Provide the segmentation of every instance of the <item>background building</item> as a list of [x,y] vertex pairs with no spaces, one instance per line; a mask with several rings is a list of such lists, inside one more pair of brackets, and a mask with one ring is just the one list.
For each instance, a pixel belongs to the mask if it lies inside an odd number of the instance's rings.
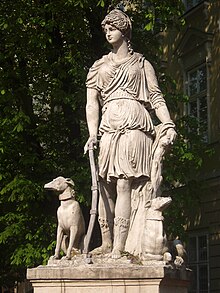
[[198,293],[220,292],[220,1],[205,1],[192,0],[183,2],[186,10],[183,16],[185,24],[179,31],[175,30],[164,33],[164,59],[168,72],[177,82],[179,90],[183,92],[190,97],[188,103],[183,106],[182,112],[197,118],[199,122],[199,127],[198,131],[203,131],[204,138],[214,151],[214,155],[210,157],[204,155],[204,164],[199,178],[204,182],[204,189],[201,196],[201,205],[197,208],[192,207],[192,214],[188,221],[187,228],[189,239],[188,248],[189,263],[194,272],[194,283],[189,292]]

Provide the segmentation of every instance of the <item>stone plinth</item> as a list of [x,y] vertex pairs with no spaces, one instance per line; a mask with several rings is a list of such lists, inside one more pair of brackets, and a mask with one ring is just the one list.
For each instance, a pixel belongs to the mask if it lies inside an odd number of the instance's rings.
[[186,269],[176,269],[171,266],[167,266],[162,264],[152,263],[148,265],[128,264],[116,264],[85,264],[76,266],[72,265],[54,265],[40,266],[36,268],[28,269],[27,273],[27,277],[30,281],[34,289],[34,293],[100,293],[142,293],[146,292],[153,293],[187,293],[187,288],[189,284],[189,278],[190,272]]

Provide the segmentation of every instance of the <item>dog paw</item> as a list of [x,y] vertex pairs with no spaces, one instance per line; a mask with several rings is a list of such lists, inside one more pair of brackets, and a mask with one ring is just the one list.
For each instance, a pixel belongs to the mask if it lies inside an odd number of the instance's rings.
[[184,263],[184,261],[182,257],[176,256],[176,258],[174,262],[174,263],[176,266],[177,267],[181,267]]

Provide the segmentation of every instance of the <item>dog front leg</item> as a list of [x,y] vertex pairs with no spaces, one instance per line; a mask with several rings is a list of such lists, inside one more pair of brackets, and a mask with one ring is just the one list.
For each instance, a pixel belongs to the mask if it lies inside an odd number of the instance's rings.
[[56,245],[54,258],[57,259],[59,259],[61,246],[61,243],[64,235],[63,230],[60,226],[61,225],[58,225],[57,232],[57,236]]
[[77,227],[75,226],[71,226],[70,229],[70,235],[69,244],[66,255],[66,259],[70,260],[71,258],[71,253],[75,239],[76,239],[77,231]]

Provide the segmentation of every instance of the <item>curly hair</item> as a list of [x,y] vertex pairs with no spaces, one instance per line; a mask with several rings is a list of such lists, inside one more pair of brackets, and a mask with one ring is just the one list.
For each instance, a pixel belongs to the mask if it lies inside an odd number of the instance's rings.
[[125,37],[129,40],[131,39],[132,24],[130,19],[125,13],[118,9],[114,9],[108,14],[107,14],[101,24],[103,29],[106,24],[112,25],[113,26],[117,29],[121,31]]

